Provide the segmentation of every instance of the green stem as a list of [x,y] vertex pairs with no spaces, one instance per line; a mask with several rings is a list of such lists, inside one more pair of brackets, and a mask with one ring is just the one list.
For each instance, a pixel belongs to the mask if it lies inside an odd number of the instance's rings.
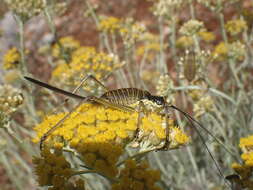
[[20,50],[19,50],[21,58],[20,64],[20,68],[21,72],[23,75],[27,75],[28,72],[27,71],[25,56],[25,52],[24,37],[24,23],[20,17],[19,16],[15,16],[16,20],[18,24],[19,30],[19,38]]
[[118,55],[118,49],[116,41],[116,37],[115,33],[112,33],[111,36],[112,40],[113,52],[114,54]]
[[117,166],[118,167],[126,162],[126,160],[133,159],[137,157],[143,156],[148,153],[152,151],[156,150],[156,148],[150,148],[152,149],[148,149],[137,153],[131,156],[130,156],[126,159],[118,163]]
[[205,180],[201,177],[200,173],[200,169],[198,168],[196,160],[193,155],[191,150],[188,146],[187,148],[187,152],[189,156],[191,164],[192,164],[194,171],[195,174],[199,184],[203,187],[203,183]]
[[[99,19],[90,3],[89,4],[89,0],[84,0],[87,7],[91,15],[91,16],[93,19],[95,23],[97,28],[99,28]],[[104,33],[102,33],[101,35],[101,39],[104,41],[102,41],[107,49],[107,51],[111,53],[112,52],[108,42],[107,35]]]
[[[15,18],[18,24],[19,28],[19,42],[20,48],[19,50],[21,59],[20,62],[20,68],[21,74],[20,78],[23,79],[23,76],[27,76],[28,74],[28,73],[25,56],[25,52],[24,35],[24,21],[18,15],[14,15]],[[35,108],[33,96],[27,95],[29,94],[24,94],[27,101],[27,109],[29,113],[32,117],[31,117],[35,124],[36,123],[39,121],[39,120],[36,114],[36,110]],[[28,89],[32,89],[32,87],[25,83]]]
[[235,79],[237,86],[241,88],[242,90],[243,86],[240,81],[240,80],[237,75],[236,70],[234,66],[236,64],[234,60],[231,60],[230,57],[228,61],[229,61],[228,65],[229,63],[229,67]]
[[63,58],[66,63],[69,63],[70,61],[70,57],[69,55],[65,50],[63,46],[58,39],[56,31],[56,28],[54,22],[53,23],[52,13],[49,8],[48,3],[45,7],[44,12],[45,15],[51,32],[53,35],[55,42],[59,47],[60,52],[60,56]]
[[[224,16],[222,12],[220,10],[219,13],[219,17],[221,28],[222,36],[226,46],[228,46],[228,40],[227,35],[225,29],[225,25]],[[239,79],[235,70],[234,65],[235,64],[233,60],[229,59],[228,62],[229,60],[229,68],[231,71],[234,77],[236,82],[239,87],[242,87],[242,85]]]
[[[198,36],[196,35],[198,34],[194,34],[193,37],[194,42],[197,52],[197,54],[201,55],[200,54],[201,54],[201,50]],[[189,0],[190,10],[192,19],[196,19],[194,6],[192,0]],[[205,64],[204,63],[204,59],[202,56],[200,57],[201,59],[201,65]]]
[[[84,0],[87,7],[95,23],[97,28],[99,27],[99,19],[90,3],[89,4],[89,0]],[[100,34],[101,37],[100,38],[102,41],[104,45],[109,53],[112,53],[112,48],[110,47],[107,35],[104,33]],[[127,78],[123,70],[121,69],[119,69],[120,74],[117,74],[117,76],[122,75],[124,77],[124,81],[127,82],[127,86],[129,86],[129,84],[128,80],[126,80]]]
[[103,177],[112,182],[118,182],[118,180],[114,178],[109,177],[95,170],[84,170],[75,172],[70,176],[68,177],[70,178],[77,175],[90,174],[97,174]]
[[130,47],[127,45],[126,44],[124,52],[126,64],[127,65],[126,70],[127,68],[127,72],[129,76],[130,85],[133,86],[135,85],[134,78],[134,70],[132,66],[133,63],[132,63],[130,59],[132,47]]
[[[177,56],[176,41],[176,15],[174,19],[173,17],[171,20],[171,34],[170,39],[171,47],[172,55],[174,63],[177,63]],[[178,80],[179,78],[179,73],[178,64],[174,64],[176,65],[177,77]]]
[[190,10],[191,18],[194,19],[195,19],[195,12],[194,7],[192,1],[193,0],[189,0]]
[[227,35],[226,34],[225,27],[224,16],[222,12],[217,13],[219,14],[219,19],[221,27],[221,31],[223,39],[226,44],[228,43]]
[[84,0],[86,5],[87,6],[89,11],[90,11],[91,15],[94,20],[97,27],[99,26],[99,20],[97,16],[94,11],[93,7],[90,5],[89,0]]
[[51,15],[48,5],[46,5],[44,10],[45,16],[46,16],[49,27],[55,38],[56,34],[56,29]]
[[159,34],[160,38],[160,54],[159,58],[160,56],[159,65],[159,72],[163,73],[167,73],[168,69],[167,67],[166,60],[164,52],[164,35],[165,37],[164,32],[164,21],[163,17],[159,17],[159,28],[160,36]]

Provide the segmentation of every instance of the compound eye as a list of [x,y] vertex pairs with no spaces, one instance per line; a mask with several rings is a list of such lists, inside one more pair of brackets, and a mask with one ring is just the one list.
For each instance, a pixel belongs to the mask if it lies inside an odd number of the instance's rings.
[[157,105],[162,105],[162,101],[158,99],[156,102]]

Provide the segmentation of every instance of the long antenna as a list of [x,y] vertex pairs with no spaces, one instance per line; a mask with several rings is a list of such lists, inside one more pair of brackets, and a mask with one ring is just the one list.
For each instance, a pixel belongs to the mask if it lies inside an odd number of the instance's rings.
[[86,97],[75,94],[72,93],[58,88],[50,85],[48,84],[35,79],[28,77],[25,76],[24,78],[29,81],[38,85],[54,91],[55,92],[71,97],[77,99],[81,100],[86,99]]
[[[201,124],[188,114],[182,110],[173,105],[167,106],[170,107],[178,111],[184,115],[190,123],[191,125],[196,131],[201,140],[202,143],[205,147],[207,151],[214,163],[216,168],[217,168],[219,174],[223,179],[227,186],[232,190],[233,190],[231,186],[226,180],[225,176],[223,174],[219,165],[212,154],[207,145],[205,142],[205,140],[200,132],[194,124],[193,122],[195,122],[210,135],[219,143],[223,145],[223,143],[221,143],[219,139],[218,139],[208,130]],[[227,151],[233,155],[225,146],[224,144],[224,147]]]
[[[220,139],[219,139],[215,136],[206,128],[199,122],[190,115],[177,107],[173,105],[169,105],[168,107],[170,107],[180,112],[181,113],[190,121],[190,120],[198,124],[198,126],[204,130],[218,143],[223,146],[223,147],[234,159],[238,161],[238,159],[235,154],[228,149],[224,143],[222,143]],[[196,128],[195,125],[194,127]]]
[[86,97],[75,94],[72,93],[58,88],[50,85],[48,84],[35,79],[28,77],[25,76],[24,78],[29,81],[34,83],[38,85],[54,91],[55,92],[71,97],[77,99],[81,100],[78,105],[71,109],[71,111],[67,114],[60,120],[50,129],[41,137],[40,144],[40,150],[42,150],[43,146],[43,144],[49,135],[50,134],[60,127],[61,125],[73,112],[78,107],[84,102],[89,100],[90,98],[91,97]]

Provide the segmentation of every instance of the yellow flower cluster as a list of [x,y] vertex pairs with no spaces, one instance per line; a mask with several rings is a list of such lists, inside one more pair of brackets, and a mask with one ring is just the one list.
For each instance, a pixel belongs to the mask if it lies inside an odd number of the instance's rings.
[[177,47],[180,48],[188,48],[192,46],[193,46],[194,42],[192,37],[188,36],[181,36],[181,37],[177,39],[176,44]]
[[[102,105],[91,103],[84,103],[78,108],[62,123],[60,127],[50,134],[43,146],[45,150],[54,150],[54,155],[48,151],[42,154],[44,161],[36,160],[33,162],[37,165],[36,170],[41,185],[48,185],[52,184],[55,186],[59,184],[64,185],[60,182],[65,181],[67,184],[67,178],[71,173],[70,165],[66,164],[66,160],[62,158],[63,155],[58,156],[57,153],[61,152],[67,148],[74,152],[90,171],[95,172],[108,178],[113,179],[117,178],[119,173],[119,158],[125,154],[124,148],[128,145],[133,148],[140,148],[140,151],[150,151],[162,148],[174,149],[187,144],[190,138],[178,128],[174,126],[172,120],[168,118],[168,128],[169,133],[166,138],[166,122],[165,117],[159,114],[151,113],[145,113],[138,124],[138,112],[131,113],[109,108]],[[36,126],[35,129],[37,136],[33,142],[39,142],[41,137],[60,120],[65,116],[65,113],[58,113],[60,114],[51,115],[45,118],[43,122]],[[135,182],[136,187],[145,188],[149,185],[149,189],[153,189],[154,184],[158,179],[153,171],[145,171],[143,178]],[[59,167],[65,166],[61,171],[68,170],[67,175],[51,173],[57,169],[52,169],[51,160],[57,161],[58,158],[63,160]],[[120,178],[120,182],[112,188],[118,188],[125,182],[123,178]],[[136,164],[134,164],[133,173],[140,169]],[[52,176],[57,176],[55,184]],[[137,125],[140,131],[136,135]],[[47,168],[47,171],[44,171],[43,167]],[[167,138],[169,142],[165,144]],[[131,178],[130,174],[126,177]],[[44,167],[41,166],[43,162]],[[57,163],[55,167],[58,167]]]
[[236,181],[235,182],[240,184],[243,188],[253,189],[253,179],[252,181],[253,174],[252,176],[253,168],[253,136],[247,136],[249,137],[241,138],[240,141],[239,147],[242,149],[243,153],[241,156],[242,160],[243,160],[243,164],[235,163],[232,164],[232,168],[236,171],[235,172],[241,177]]
[[219,60],[223,60],[227,59],[228,49],[225,43],[224,42],[220,42],[215,48],[213,53],[214,57],[218,59]]
[[136,43],[137,41],[141,40],[143,35],[145,34],[146,30],[145,26],[142,24],[134,21],[133,19],[129,18],[125,20],[122,26],[119,31],[120,34],[122,38],[123,42],[126,47],[130,47]]
[[146,31],[146,29],[144,25],[133,20],[132,18],[128,18],[124,20],[121,20],[115,17],[104,17],[100,22],[98,28],[98,30],[111,34],[115,33],[119,33],[122,39],[125,46],[127,47],[131,47],[136,42],[141,40]]
[[14,48],[9,49],[5,55],[4,54],[3,61],[3,68],[7,70],[12,69],[13,69],[17,68],[21,58],[20,55],[19,50],[18,52],[17,48],[13,47]]
[[6,114],[9,114],[15,112],[20,105],[22,104],[24,99],[22,94],[20,90],[13,87],[9,85],[0,85],[0,111]]
[[166,102],[170,104],[174,104],[175,102],[175,91],[171,90],[174,88],[174,82],[172,78],[167,74],[163,74],[165,75],[160,75],[157,83],[156,84],[156,89],[157,95],[165,97],[167,97]]
[[119,31],[117,30],[119,30],[121,26],[121,22],[120,19],[119,19],[115,17],[106,17],[104,18],[100,20],[102,21],[100,21],[98,29],[101,31],[108,33],[114,33]]
[[163,146],[167,138],[170,140],[169,145],[170,146],[166,148],[172,149],[177,148],[182,145],[187,144],[188,141],[189,143],[189,137],[184,134],[179,128],[173,126],[173,120],[169,119],[168,121],[168,125],[169,131],[168,137],[166,137],[166,132],[165,127],[166,129],[166,124],[165,117],[152,113],[147,116],[149,117],[144,117],[142,120],[142,124],[140,129],[140,133],[138,137],[145,145],[154,146],[158,148]]
[[249,136],[245,138],[241,138],[240,141],[239,147],[244,151],[242,152],[248,152],[252,151],[253,153],[253,135],[251,136]]
[[246,53],[246,49],[245,44],[240,41],[237,41],[230,43],[229,46],[228,56],[233,59],[239,61],[243,61],[245,57]]
[[58,155],[50,152],[48,149],[44,149],[41,153],[41,157],[35,157],[33,158],[33,162],[35,165],[35,172],[38,177],[38,182],[40,186],[51,185],[57,186],[60,187],[57,185],[62,185],[64,184],[64,180],[71,176],[72,172],[70,163],[66,160],[62,154]]
[[203,96],[195,103],[194,104],[193,110],[195,114],[195,117],[199,117],[208,111],[209,112],[213,110],[214,101],[213,101],[212,97],[206,94],[207,95]]
[[246,51],[245,46],[242,42],[238,41],[237,41],[230,43],[226,45],[224,42],[220,42],[215,48],[213,52],[213,54],[214,58],[220,61],[223,61],[228,59],[229,58],[239,61],[242,61],[244,59]]
[[150,0],[154,2],[154,4],[152,8],[152,11],[155,16],[170,16],[174,13],[173,10],[175,11],[177,9],[181,7],[183,7],[183,3],[186,1],[180,0]]
[[14,86],[15,82],[19,82],[20,78],[20,73],[18,69],[14,69],[12,70],[8,70],[8,72],[5,72],[4,78],[4,82],[7,84],[13,84]]
[[153,170],[149,169],[149,166],[147,162],[143,161],[141,163],[137,163],[133,160],[127,160],[125,163],[125,168],[121,169],[120,172],[119,178],[119,182],[113,184],[111,190],[161,190],[161,188],[155,185],[156,182],[160,180],[160,171],[156,170]]
[[71,56],[71,53],[75,50],[80,47],[80,45],[79,41],[75,40],[72,36],[67,36],[59,39],[59,43],[55,43],[53,46],[52,51],[52,56],[58,58],[64,56],[65,53],[65,56]]
[[[121,67],[124,63],[120,62],[119,57],[113,54],[108,54],[101,52],[97,52],[94,47],[90,47],[80,46],[79,42],[70,37],[67,37],[60,40],[62,47],[56,45],[53,51],[53,55],[59,58],[57,62],[57,66],[55,68],[52,73],[52,82],[57,84],[59,86],[65,86],[67,85],[71,87],[79,85],[80,79],[84,76],[91,74],[97,78],[98,80],[107,76],[113,71]],[[85,89],[90,91],[97,88],[90,86],[89,87],[85,87]],[[67,58],[70,61],[66,63]],[[61,51],[62,48],[65,51]],[[65,57],[66,59],[63,59]]]
[[190,20],[183,24],[179,30],[179,33],[186,36],[192,36],[203,30],[204,30],[204,23],[202,21],[194,20],[192,20],[194,19]]
[[[59,147],[59,139],[62,139],[79,152],[86,152],[87,144],[100,147],[100,144],[107,143],[121,145],[125,146],[125,145],[134,140],[137,127],[138,113],[130,113],[109,108],[104,107],[103,105],[83,104],[62,124],[62,126],[51,134],[46,144],[53,147]],[[166,138],[165,129],[165,117],[151,112],[147,117],[144,116],[140,124],[140,133],[139,140],[144,139],[149,140],[152,145],[156,147],[163,145]],[[35,131],[37,132],[37,136],[34,140],[34,142],[39,142],[40,138],[56,123],[66,114],[63,113],[48,116],[42,123],[35,127]],[[178,128],[174,127],[171,119],[168,119],[168,127],[173,131],[180,136],[183,134]],[[174,144],[178,144],[179,146],[188,142],[186,139],[182,144],[182,140],[178,140],[178,136],[174,138],[170,138],[171,141],[175,140]],[[81,145],[86,143],[86,147]],[[186,134],[183,138],[187,138]],[[177,136],[174,133],[173,136]],[[106,153],[110,154],[110,151]]]
[[243,20],[239,20],[240,19],[236,20],[231,20],[226,23],[225,27],[228,33],[233,36],[238,34],[246,30],[247,30],[247,23]]
[[159,37],[158,36],[148,32],[146,32],[141,36],[141,40],[143,43],[144,44],[140,45],[136,51],[136,54],[139,56],[145,56],[149,61],[153,61],[156,57],[158,52],[159,53],[161,49],[161,48],[165,49],[165,47],[161,47],[161,45],[159,41]]
[[184,133],[183,132],[183,131],[176,127],[172,127],[170,130],[169,138],[171,139],[170,146],[171,149],[175,149],[186,144],[190,141],[189,137]]
[[142,46],[137,49],[137,55],[142,56],[144,55],[144,52],[149,52],[150,55],[150,51],[159,52],[161,48],[160,49],[160,44],[158,43],[149,43],[149,44]]
[[4,112],[0,111],[0,129],[3,128],[7,129],[6,128],[8,129],[9,124],[10,120],[10,116],[9,118],[8,115],[7,116]]
[[211,32],[204,31],[200,31],[198,34],[200,38],[206,42],[211,42],[215,40],[215,35]]
[[144,56],[145,55],[148,60],[151,61],[155,59],[155,57],[156,53],[160,52],[161,47],[159,43],[155,42],[153,43],[148,43],[139,47],[138,48],[136,52],[136,54],[140,56]]
[[196,118],[201,116],[207,112],[209,112],[213,110],[214,101],[213,100],[211,96],[206,92],[202,90],[192,90],[189,94],[191,97],[194,103],[193,107],[194,115]]
[[43,9],[45,5],[43,0],[4,0],[7,4],[10,10],[14,12],[15,14],[19,15],[22,19],[26,20],[30,18],[39,14]]
[[240,141],[239,147],[242,149],[243,153],[241,156],[241,157],[247,166],[251,167],[252,170],[253,168],[253,135],[251,136],[249,136],[245,138],[241,138]]
[[159,78],[156,88],[157,94],[160,96],[164,96],[168,95],[168,89],[173,86],[173,82],[169,75],[167,74],[163,74],[165,75],[161,75]]
[[84,185],[84,181],[80,179],[74,183],[69,182],[68,180],[71,176],[73,174],[73,170],[71,169],[71,165],[64,157],[62,153],[63,152],[51,153],[48,149],[44,149],[41,153],[41,157],[34,157],[33,159],[33,163],[35,166],[35,172],[38,177],[38,179],[37,180],[40,186],[52,186],[48,189],[51,190],[66,190],[70,189],[77,190],[85,190]]

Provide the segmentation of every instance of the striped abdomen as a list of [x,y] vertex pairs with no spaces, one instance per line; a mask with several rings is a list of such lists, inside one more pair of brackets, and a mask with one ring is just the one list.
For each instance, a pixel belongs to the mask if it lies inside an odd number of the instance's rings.
[[118,104],[128,106],[137,102],[150,96],[150,93],[147,91],[142,90],[135,88],[122,88],[120,89],[112,90],[105,93],[100,97],[104,99],[105,99],[110,102],[116,104]]

